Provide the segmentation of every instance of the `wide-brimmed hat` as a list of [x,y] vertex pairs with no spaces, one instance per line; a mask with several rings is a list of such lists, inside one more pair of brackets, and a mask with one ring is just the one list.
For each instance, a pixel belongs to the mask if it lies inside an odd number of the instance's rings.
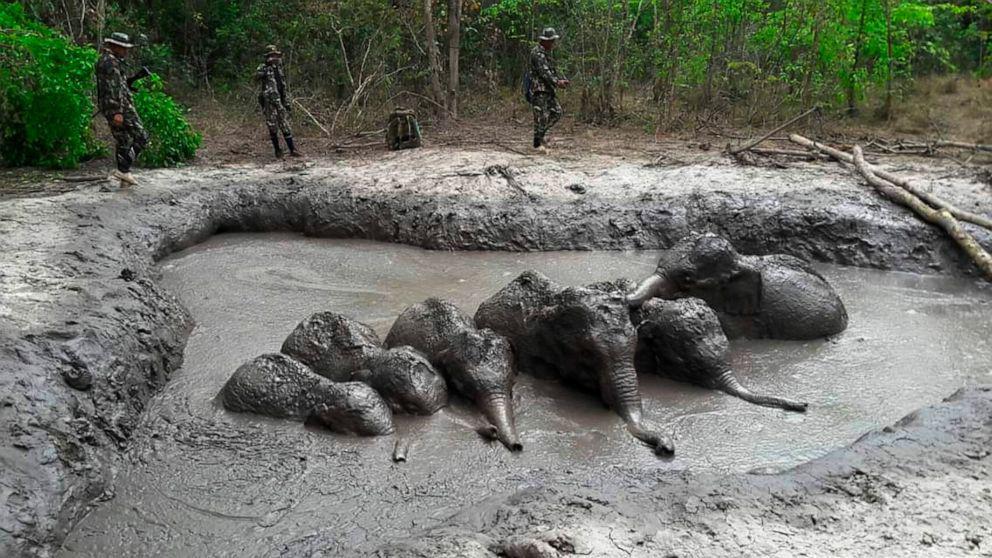
[[282,56],[282,52],[278,50],[275,45],[266,45],[264,56],[267,58],[271,56]]
[[555,29],[551,27],[548,27],[543,30],[542,34],[538,38],[543,41],[556,40],[560,38]]
[[118,32],[114,32],[108,37],[104,39],[104,44],[110,44],[119,46],[125,48],[132,48],[134,45],[130,42],[130,38],[127,34]]

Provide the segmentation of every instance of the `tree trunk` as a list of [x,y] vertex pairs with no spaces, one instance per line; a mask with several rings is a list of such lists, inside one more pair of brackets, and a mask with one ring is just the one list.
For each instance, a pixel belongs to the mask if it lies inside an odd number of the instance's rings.
[[891,118],[892,100],[893,47],[892,42],[891,17],[891,0],[884,0],[884,4],[886,24],[887,58],[886,95],[883,110],[883,114],[887,120]]
[[848,107],[848,114],[852,115],[857,113],[855,98],[855,74],[860,63],[865,21],[867,5],[867,0],[862,0],[861,10],[857,36],[855,43],[855,49],[854,58],[851,69],[850,83],[848,85],[847,97]]
[[458,117],[459,59],[460,51],[460,26],[462,6],[462,0],[448,0],[448,79],[447,102],[448,112],[453,119]]
[[436,107],[441,108],[439,116],[443,119],[447,119],[447,108],[443,91],[441,84],[441,71],[440,56],[437,47],[437,43],[433,17],[433,0],[424,0],[424,10],[426,41],[426,45],[430,70],[430,92]]

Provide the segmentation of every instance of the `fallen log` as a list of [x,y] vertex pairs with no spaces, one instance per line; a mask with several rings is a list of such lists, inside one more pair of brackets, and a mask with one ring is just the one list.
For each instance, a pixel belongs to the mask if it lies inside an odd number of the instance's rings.
[[[946,210],[957,219],[971,223],[992,230],[992,219],[975,213],[960,209],[931,193],[921,189],[907,179],[884,170],[871,167],[873,174],[904,189],[908,192],[920,198],[935,208]],[[789,140],[809,149],[814,149],[830,156],[839,161],[853,164],[854,160],[852,155],[845,152],[817,142],[796,134],[790,134]]]
[[992,257],[962,226],[946,209],[935,209],[926,204],[918,197],[906,190],[876,175],[864,159],[860,146],[855,145],[853,149],[853,163],[860,174],[883,196],[896,203],[912,210],[925,221],[939,226],[945,230],[948,234],[965,252],[982,272],[987,280],[992,281]]

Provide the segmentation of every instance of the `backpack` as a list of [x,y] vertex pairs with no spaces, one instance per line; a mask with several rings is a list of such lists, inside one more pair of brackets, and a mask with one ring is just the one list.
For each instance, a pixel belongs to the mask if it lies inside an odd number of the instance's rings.
[[396,150],[421,147],[422,141],[420,129],[414,111],[398,107],[390,114],[386,132],[386,139],[387,147],[392,150]]
[[523,94],[525,99],[528,104],[532,104],[532,95],[531,91],[532,79],[531,73],[529,71],[525,73],[523,79]]

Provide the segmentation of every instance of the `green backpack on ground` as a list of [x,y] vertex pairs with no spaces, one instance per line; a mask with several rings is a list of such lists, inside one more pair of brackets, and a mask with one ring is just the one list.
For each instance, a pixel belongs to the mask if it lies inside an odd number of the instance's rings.
[[414,111],[397,107],[390,115],[387,127],[386,136],[387,147],[392,150],[396,150],[421,147],[422,141],[420,129]]

